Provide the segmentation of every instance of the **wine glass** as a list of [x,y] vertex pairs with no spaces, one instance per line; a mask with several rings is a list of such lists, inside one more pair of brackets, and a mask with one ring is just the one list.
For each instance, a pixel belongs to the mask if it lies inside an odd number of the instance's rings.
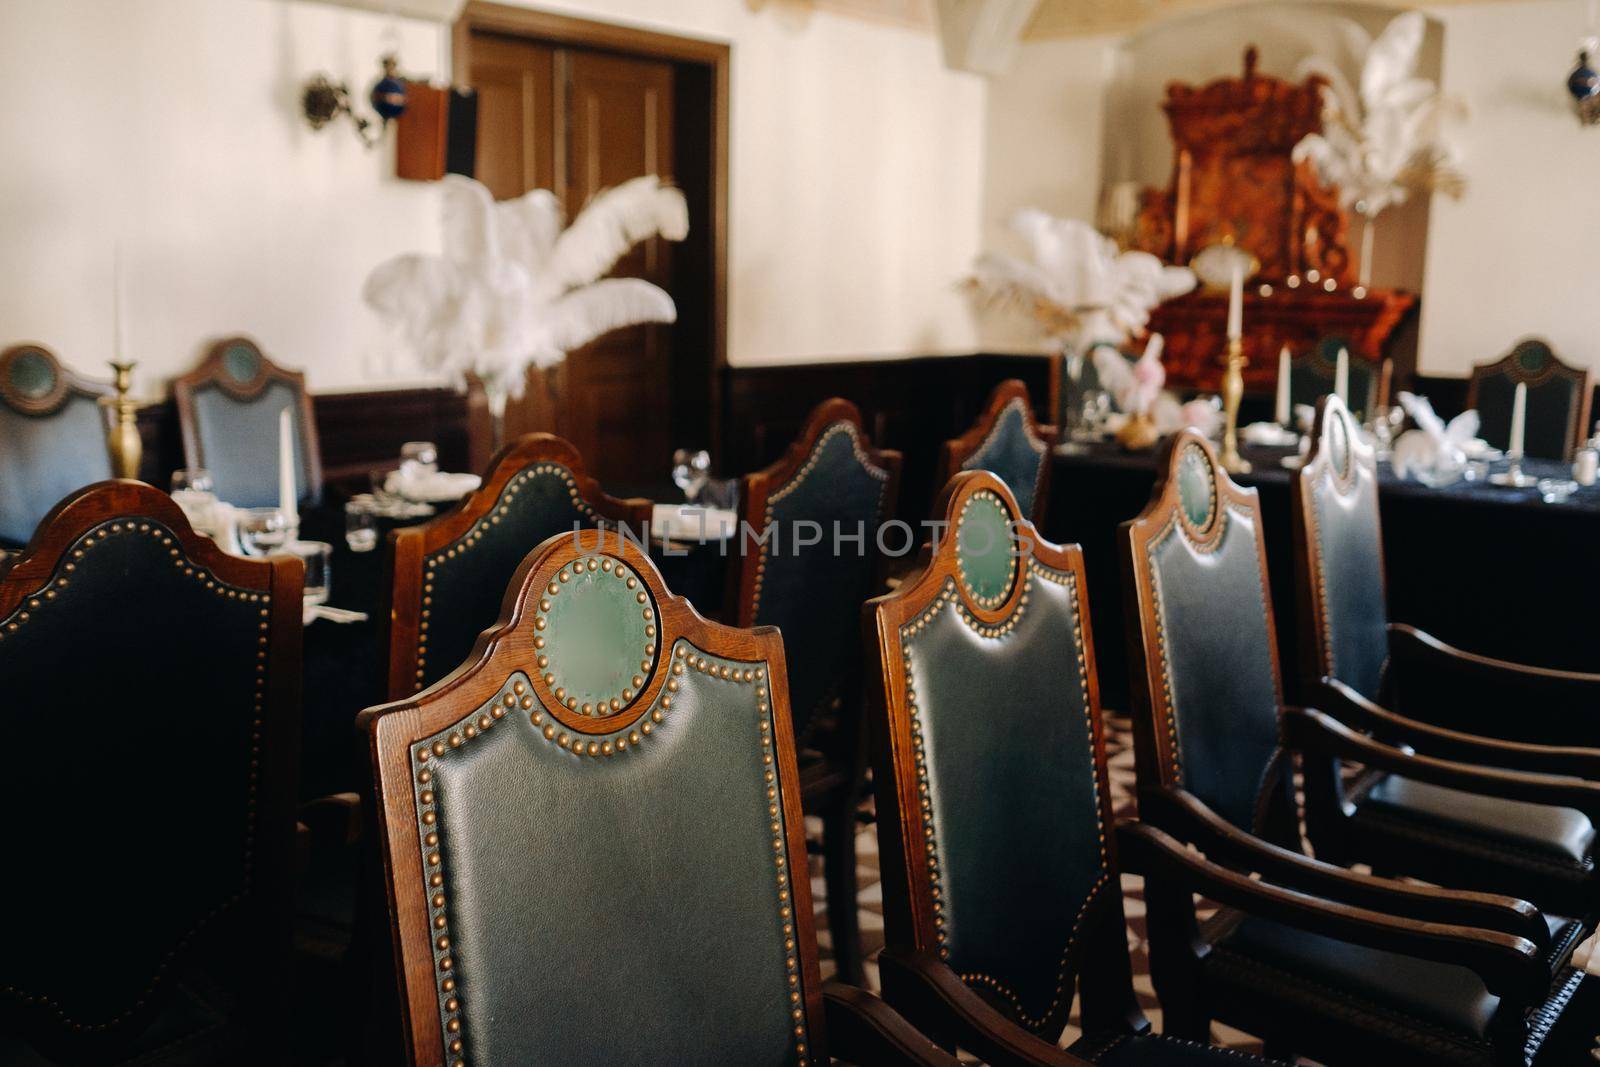
[[248,556],[264,556],[284,548],[288,540],[288,522],[283,512],[274,506],[243,509],[238,516],[237,531],[241,549]]
[[679,449],[674,452],[672,476],[674,482],[684,494],[687,502],[694,504],[709,479],[710,459],[709,454],[705,450],[693,451],[686,449]]

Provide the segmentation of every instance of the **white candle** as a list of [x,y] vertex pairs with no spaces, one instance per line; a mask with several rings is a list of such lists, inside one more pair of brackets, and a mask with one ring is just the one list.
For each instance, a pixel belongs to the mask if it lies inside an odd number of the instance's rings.
[[1274,417],[1274,421],[1281,426],[1289,426],[1291,417],[1291,356],[1286,344],[1280,351]]
[[1242,316],[1243,254],[1233,256],[1227,326],[1227,336],[1229,340],[1239,339],[1242,335]]
[[1346,348],[1341,347],[1337,355],[1336,362],[1334,391],[1341,402],[1348,408],[1349,402],[1349,356]]
[[119,241],[114,244],[113,281],[113,357],[116,362],[125,362],[125,346],[123,312],[123,275],[121,246]]
[[280,433],[279,466],[279,506],[290,529],[298,528],[298,514],[294,458],[293,435],[294,429],[291,411],[286,407],[280,411],[279,427]]
[[1508,449],[1508,453],[1519,457],[1523,454],[1524,444],[1527,388],[1525,382],[1519,382],[1515,389]]

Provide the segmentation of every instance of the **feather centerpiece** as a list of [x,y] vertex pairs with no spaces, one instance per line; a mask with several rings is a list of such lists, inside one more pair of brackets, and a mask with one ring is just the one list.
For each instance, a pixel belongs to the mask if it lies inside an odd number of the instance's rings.
[[1094,342],[1121,343],[1146,328],[1152,310],[1163,301],[1194,289],[1196,276],[1187,268],[1166,265],[1153,255],[1136,251],[1120,252],[1115,243],[1081,220],[1055,218],[1037,209],[1024,209],[1013,215],[1009,227],[1028,243],[1031,260],[995,252],[979,256],[965,285],[990,305],[1012,307],[1029,315],[1048,340],[1083,351]]
[[535,190],[512,200],[495,202],[485,186],[463,176],[447,175],[442,190],[443,241],[441,254],[409,253],[392,258],[371,271],[363,289],[364,301],[396,329],[421,367],[463,383],[469,374],[482,379],[497,417],[508,398],[522,396],[527,368],[556,366],[570,352],[614,330],[641,323],[676,321],[675,302],[662,288],[639,278],[602,278],[632,246],[655,235],[678,242],[688,234],[688,212],[683,193],[650,174],[596,194],[568,227],[559,200],[548,190]]
[[[1412,10],[1393,18],[1367,49],[1357,90],[1329,63],[1314,56],[1303,63],[1297,74],[1319,74],[1327,81],[1323,93],[1323,133],[1305,135],[1292,151],[1295,162],[1310,161],[1323,181],[1338,186],[1341,207],[1353,208],[1367,220],[1368,233],[1373,219],[1388,207],[1404,202],[1411,193],[1441,192],[1457,198],[1465,191],[1465,178],[1457,168],[1455,153],[1443,135],[1447,120],[1464,116],[1464,105],[1440,92],[1433,82],[1415,75],[1425,31],[1424,15]],[[1370,255],[1364,255],[1362,269],[1365,273]]]

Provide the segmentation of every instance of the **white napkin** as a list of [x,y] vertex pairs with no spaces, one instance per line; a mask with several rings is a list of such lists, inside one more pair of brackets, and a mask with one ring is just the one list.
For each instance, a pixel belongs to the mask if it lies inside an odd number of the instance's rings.
[[1255,422],[1244,427],[1240,432],[1242,440],[1248,444],[1265,447],[1285,447],[1296,443],[1297,435],[1291,430],[1274,422]]
[[1436,414],[1427,398],[1403,391],[1397,395],[1401,405],[1417,425],[1416,429],[1406,431],[1397,438],[1393,446],[1391,463],[1397,476],[1405,478],[1410,470],[1437,466],[1441,458],[1451,454],[1464,458],[1469,444],[1476,438],[1479,426],[1479,414],[1474,410],[1463,411],[1447,424]]
[[482,478],[475,474],[423,470],[413,466],[403,465],[400,469],[390,473],[385,480],[385,491],[412,501],[427,503],[437,503],[457,500],[479,487]]
[[733,510],[686,505],[655,504],[652,511],[651,528],[653,536],[685,542],[704,542],[725,540],[733,535],[737,527],[737,516]]

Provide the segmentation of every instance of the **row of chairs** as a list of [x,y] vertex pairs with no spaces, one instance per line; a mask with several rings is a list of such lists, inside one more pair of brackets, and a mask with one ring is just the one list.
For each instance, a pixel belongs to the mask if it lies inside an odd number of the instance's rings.
[[[949,1062],[857,991],[820,997],[804,876],[803,779],[790,710],[803,660],[824,654],[773,631],[720,628],[672,597],[637,547],[597,533],[548,541],[512,575],[499,620],[437,685],[367,715],[414,1057],[519,1062],[554,1051],[593,1060],[596,1039],[680,1059],[738,1062],[819,1058],[826,1046],[859,1062]],[[1307,760],[1307,815],[1320,855],[1318,797],[1372,806],[1385,779],[1589,809],[1585,865],[1592,876],[1593,752],[1497,744],[1350,699],[1359,729],[1311,712],[1280,714],[1271,622],[1266,582],[1254,495],[1229,483],[1200,439],[1179,438],[1162,491],[1129,531],[1129,567],[1148,678],[1138,722],[1143,824],[1119,831],[1126,859],[1149,872],[1158,984],[1172,1029],[1203,1041],[1208,1017],[1228,1018],[1324,1059],[1404,1047],[1426,1062],[1500,1062],[1516,1039],[1548,1041],[1561,996],[1537,1002],[1530,953],[1573,994],[1565,957],[1593,924],[1592,881],[1558,899],[1550,863],[1525,862],[1516,893],[1571,919],[1548,921],[1529,904],[1370,880],[1305,858],[1286,814],[1285,751]],[[24,796],[56,796],[63,782],[115,783],[163,724],[210,753],[199,784],[190,765],[154,770],[156,811],[183,811],[181,878],[141,879],[78,938],[40,924],[7,967],[5,1012],[44,1049],[118,1048],[172,1038],[152,1018],[269,1017],[284,995],[269,957],[240,959],[239,945],[272,942],[284,920],[275,883],[289,866],[298,603],[295,560],[235,561],[194,536],[163,493],[119,483],[65,502],[0,584],[0,691],[37,710],[60,690],[59,649],[81,638],[117,691],[83,703],[66,766],[37,759]],[[886,996],[926,1032],[1005,1062],[1076,1062],[1028,1034],[1051,1036],[1074,970],[1084,973],[1085,1051],[1101,1063],[1154,1054],[1135,1019],[1106,1031],[1088,1005],[1128,1000],[1111,971],[1074,963],[1125,936],[1106,916],[1117,882],[1080,563],[1018,526],[1036,544],[1029,560],[963,553],[960,535],[877,610],[871,648],[883,665],[876,768],[880,821],[892,951],[881,966]],[[1401,1004],[1352,986],[1395,965],[1368,957],[1308,983],[1295,1015],[1286,983],[1268,974],[1266,991],[1223,996],[1231,958],[1240,990],[1271,968],[1303,978],[1328,948],[1314,941],[1307,961],[1276,928],[1210,921],[1203,951],[1184,879],[1214,900],[1288,927],[1466,966],[1486,993],[1411,976],[1392,995],[1440,994],[1433,1005]],[[872,452],[844,407],[822,410],[763,496],[759,517],[794,522],[805,497],[892,505],[892,454]],[[117,808],[100,789],[79,789],[61,824],[91,836],[31,825],[20,842],[51,898],[83,905],[104,855],[126,870],[147,861],[149,805]],[[1405,692],[1412,716],[1433,706],[1397,664],[1465,663],[1476,693],[1491,679],[1515,693],[1542,692],[1559,724],[1593,696],[1594,678],[1520,670],[1456,655],[1398,629],[1372,697]],[[1303,477],[1330,478],[1345,522],[1316,559],[1382,567],[1349,547],[1352,529],[1377,529],[1372,458],[1336,406]],[[1495,827],[1518,826],[1516,808],[1464,829],[1450,806],[1417,819],[1464,873],[1438,882],[1504,891],[1528,840],[1493,843]],[[963,474],[947,493],[943,515],[957,527],[1023,521],[1014,496],[989,474]],[[1063,722],[1080,723],[1096,752],[1094,833],[1039,797],[1084,796],[1061,753]],[[1330,656],[1383,621],[1382,596],[1327,610]],[[769,606],[834,594],[779,574],[786,557],[771,555],[756,577]],[[203,621],[207,646],[162,647],[172,617]],[[1332,766],[1351,758],[1388,775],[1350,788]],[[117,945],[117,965],[85,974],[81,946]],[[899,875],[928,898],[896,918]],[[1422,849],[1397,849],[1385,870],[1414,874]],[[659,1022],[714,1011],[718,1024],[695,1030]],[[1078,686],[1061,682],[1061,650],[1078,663]],[[249,706],[251,726],[205,709]],[[896,681],[907,741],[894,747]],[[743,924],[769,921],[775,938],[761,943]],[[1098,867],[1067,846],[1094,838]],[[1038,932],[1070,923],[1064,948]],[[774,911],[755,906],[761,869]],[[763,951],[780,986],[747,958]],[[196,844],[227,863],[195,865]],[[881,615],[893,605],[906,613],[886,632]],[[1326,584],[1356,589],[1354,570]],[[526,976],[560,974],[557,990]],[[822,719],[844,707],[819,698]]]
[[[197,367],[174,381],[172,388],[180,423],[186,467],[210,471],[220,498],[243,508],[278,504],[277,464],[264,459],[278,454],[280,411],[289,410],[293,427],[298,499],[308,505],[321,498],[323,479],[312,401],[302,373],[277,366],[247,337],[229,337],[213,344]],[[24,543],[52,506],[74,489],[113,477],[107,442],[107,410],[102,402],[114,393],[110,384],[75,374],[42,345],[22,343],[0,351],[0,545]]]

